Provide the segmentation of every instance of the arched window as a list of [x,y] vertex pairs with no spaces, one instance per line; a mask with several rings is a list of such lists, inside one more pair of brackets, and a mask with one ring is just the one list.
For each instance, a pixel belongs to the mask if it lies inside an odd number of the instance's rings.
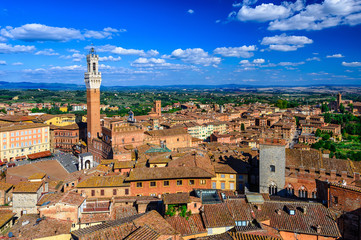
[[315,199],[317,198],[317,190],[315,189],[312,193],[312,198]]
[[308,198],[308,194],[307,189],[303,186],[302,185],[298,192],[298,197],[301,198]]
[[286,189],[287,191],[287,195],[290,196],[294,196],[294,189],[292,185],[290,184],[289,183]]
[[277,193],[277,186],[276,185],[273,185],[269,186],[269,194],[272,195],[276,195]]

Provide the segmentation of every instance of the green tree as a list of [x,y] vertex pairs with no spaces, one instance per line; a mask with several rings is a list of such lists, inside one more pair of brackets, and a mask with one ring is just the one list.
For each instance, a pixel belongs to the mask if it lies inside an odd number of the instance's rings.
[[339,111],[342,113],[346,112],[345,111],[345,108],[342,103],[341,103],[339,107]]
[[315,133],[316,138],[317,137],[320,137],[321,135],[321,130],[319,129],[317,129]]

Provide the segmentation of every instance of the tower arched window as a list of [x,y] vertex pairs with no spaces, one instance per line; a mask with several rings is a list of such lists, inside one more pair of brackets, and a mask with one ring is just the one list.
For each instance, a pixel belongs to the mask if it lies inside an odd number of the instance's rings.
[[272,195],[276,195],[277,193],[277,186],[276,185],[273,185],[269,186],[269,194]]
[[96,70],[96,63],[93,63],[93,71],[95,74]]
[[287,191],[287,195],[290,196],[294,196],[294,189],[292,185],[290,184],[289,184],[286,189]]
[[301,198],[308,198],[308,194],[307,189],[303,186],[302,185],[298,192],[298,197]]

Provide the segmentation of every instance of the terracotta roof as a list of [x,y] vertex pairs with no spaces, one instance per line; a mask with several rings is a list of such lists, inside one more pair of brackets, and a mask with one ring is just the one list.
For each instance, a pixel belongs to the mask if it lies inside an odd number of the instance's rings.
[[179,193],[167,194],[163,194],[162,197],[164,204],[168,205],[169,204],[179,204],[190,203],[191,201],[190,197],[188,192],[184,192],[186,193]]
[[27,178],[29,179],[27,180],[34,180],[43,179],[46,175],[46,173],[40,172],[39,173],[35,173]]
[[124,183],[124,178],[126,178],[122,175],[115,175],[113,176],[94,176],[87,179],[81,182],[77,185],[77,188],[85,188],[104,187],[125,187],[129,186],[129,183]]
[[154,137],[162,137],[178,135],[184,134],[188,134],[187,130],[186,130],[183,128],[174,128],[170,129],[158,130],[147,131],[144,133]]
[[196,178],[210,178],[214,177],[214,175],[200,168],[194,167],[163,167],[161,168],[136,168],[131,171],[129,177],[125,180],[128,181],[150,180],[165,179],[173,179]]
[[193,153],[188,153],[176,159],[171,161],[168,163],[168,167],[179,167],[183,166],[193,168],[197,167],[202,169],[213,175],[215,175],[214,169],[212,165],[211,166],[211,161],[207,154],[206,153],[198,152],[191,152]]
[[125,217],[129,217],[135,215],[137,215],[137,210],[132,206],[116,206],[112,208],[112,219],[120,219]]
[[83,212],[81,216],[80,222],[83,224],[84,223],[95,223],[107,221],[111,220],[111,216],[110,213],[106,212],[93,212],[87,213]]
[[159,233],[158,233],[147,225],[143,225],[145,226],[142,226],[137,229],[125,238],[124,240],[154,240],[159,239],[160,235]]
[[41,182],[21,182],[16,185],[15,186],[13,193],[36,193],[40,187],[41,187],[43,183]]
[[198,238],[196,239],[205,240],[282,240],[282,238],[275,237],[271,236],[261,235],[263,234],[251,233],[253,234],[247,233],[233,232],[229,231],[221,234],[212,235],[210,236]]
[[74,192],[67,192],[65,193],[58,193],[48,194],[44,194],[38,202],[37,205],[40,206],[44,204],[46,204],[46,206],[51,205],[58,203],[61,203],[69,205],[79,206],[84,202],[85,198],[79,194]]
[[13,123],[15,124],[0,125],[0,132],[14,131],[18,130],[29,129],[45,127],[47,127],[49,126],[44,124],[38,123],[21,123],[17,124]]
[[183,236],[193,235],[202,233],[206,233],[207,231],[203,224],[200,214],[193,214],[187,218],[179,216],[175,216],[167,218],[166,217],[167,222]]
[[135,161],[116,161],[114,164],[114,169],[127,169],[131,168],[130,169],[134,167]]
[[[111,240],[122,239],[126,238],[128,236],[133,236],[132,240],[133,239],[144,239],[138,237],[145,236],[141,233],[147,232],[149,233],[148,229],[152,229],[155,232],[160,235],[166,235],[170,236],[179,235],[165,219],[161,217],[161,215],[155,211],[151,211],[144,214],[140,214],[115,220],[109,221],[105,223],[73,231],[71,234],[80,239],[88,239],[86,240],[95,239],[107,239]],[[145,229],[139,230],[139,228],[142,228],[145,227]],[[138,229],[138,233],[136,232]]]
[[[49,237],[64,234],[69,234],[71,229],[72,221],[66,221],[57,219],[47,218],[43,219],[36,224],[38,219],[41,217],[37,214],[28,214],[22,216],[9,231],[13,233],[16,239],[28,240]],[[30,223],[24,225],[22,224],[28,221]]]
[[[270,220],[270,226],[278,229],[282,231],[315,235],[333,237],[341,237],[340,233],[336,223],[329,210],[321,204],[317,203],[299,202],[270,201],[269,201],[265,201],[260,210],[256,209],[254,205],[250,205],[255,215],[256,219],[260,221],[268,219]],[[295,209],[295,215],[290,215],[287,210],[286,205]],[[317,234],[316,227],[318,224],[321,228],[321,232]],[[301,210],[306,206],[306,214]]]
[[226,201],[226,204],[230,213],[231,213],[232,218],[236,221],[252,221],[253,219],[251,211],[251,209],[244,199],[232,199]]
[[6,191],[14,186],[13,185],[13,184],[2,182],[0,182],[0,190],[5,191]]
[[14,213],[6,213],[8,212],[2,213],[0,211],[0,228],[12,219],[15,215]]
[[39,158],[48,157],[52,155],[53,154],[49,151],[45,151],[36,153],[30,154],[29,154],[26,156],[30,159],[35,159]]
[[323,158],[321,152],[317,150],[313,149],[308,150],[292,149],[286,149],[286,166],[288,167],[293,166],[297,168],[302,165],[306,169],[315,168],[317,172],[321,169],[325,169],[329,174],[332,170],[336,170],[337,174],[341,174],[342,171],[347,171],[347,176],[353,176],[353,172],[361,172],[361,162],[339,159],[327,158]]
[[359,192],[361,192],[361,188],[356,186],[346,185],[345,185],[338,183],[330,183],[331,186],[333,186],[349,190]]
[[231,215],[225,203],[221,203],[217,204],[207,204],[203,205],[204,211],[203,219],[206,227],[209,228],[220,227],[233,226],[235,225],[235,221],[233,220]]

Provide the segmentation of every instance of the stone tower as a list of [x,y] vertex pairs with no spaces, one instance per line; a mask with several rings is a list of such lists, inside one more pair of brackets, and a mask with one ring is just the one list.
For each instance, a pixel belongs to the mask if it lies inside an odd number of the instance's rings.
[[93,47],[92,47],[89,52],[87,56],[87,71],[84,75],[84,80],[86,85],[87,91],[87,135],[88,147],[92,144],[92,139],[97,138],[101,135],[100,116],[100,92],[101,78],[101,74],[98,70],[98,63],[99,57],[96,53]]
[[155,112],[157,116],[161,116],[161,100],[156,100],[154,103],[154,112]]
[[338,93],[337,98],[337,109],[339,109],[340,105],[342,102],[342,97],[341,93]]
[[259,168],[259,189],[260,193],[268,193],[274,195],[281,191],[285,185],[285,177],[286,155],[285,148],[286,142],[282,139],[260,139],[260,145]]

